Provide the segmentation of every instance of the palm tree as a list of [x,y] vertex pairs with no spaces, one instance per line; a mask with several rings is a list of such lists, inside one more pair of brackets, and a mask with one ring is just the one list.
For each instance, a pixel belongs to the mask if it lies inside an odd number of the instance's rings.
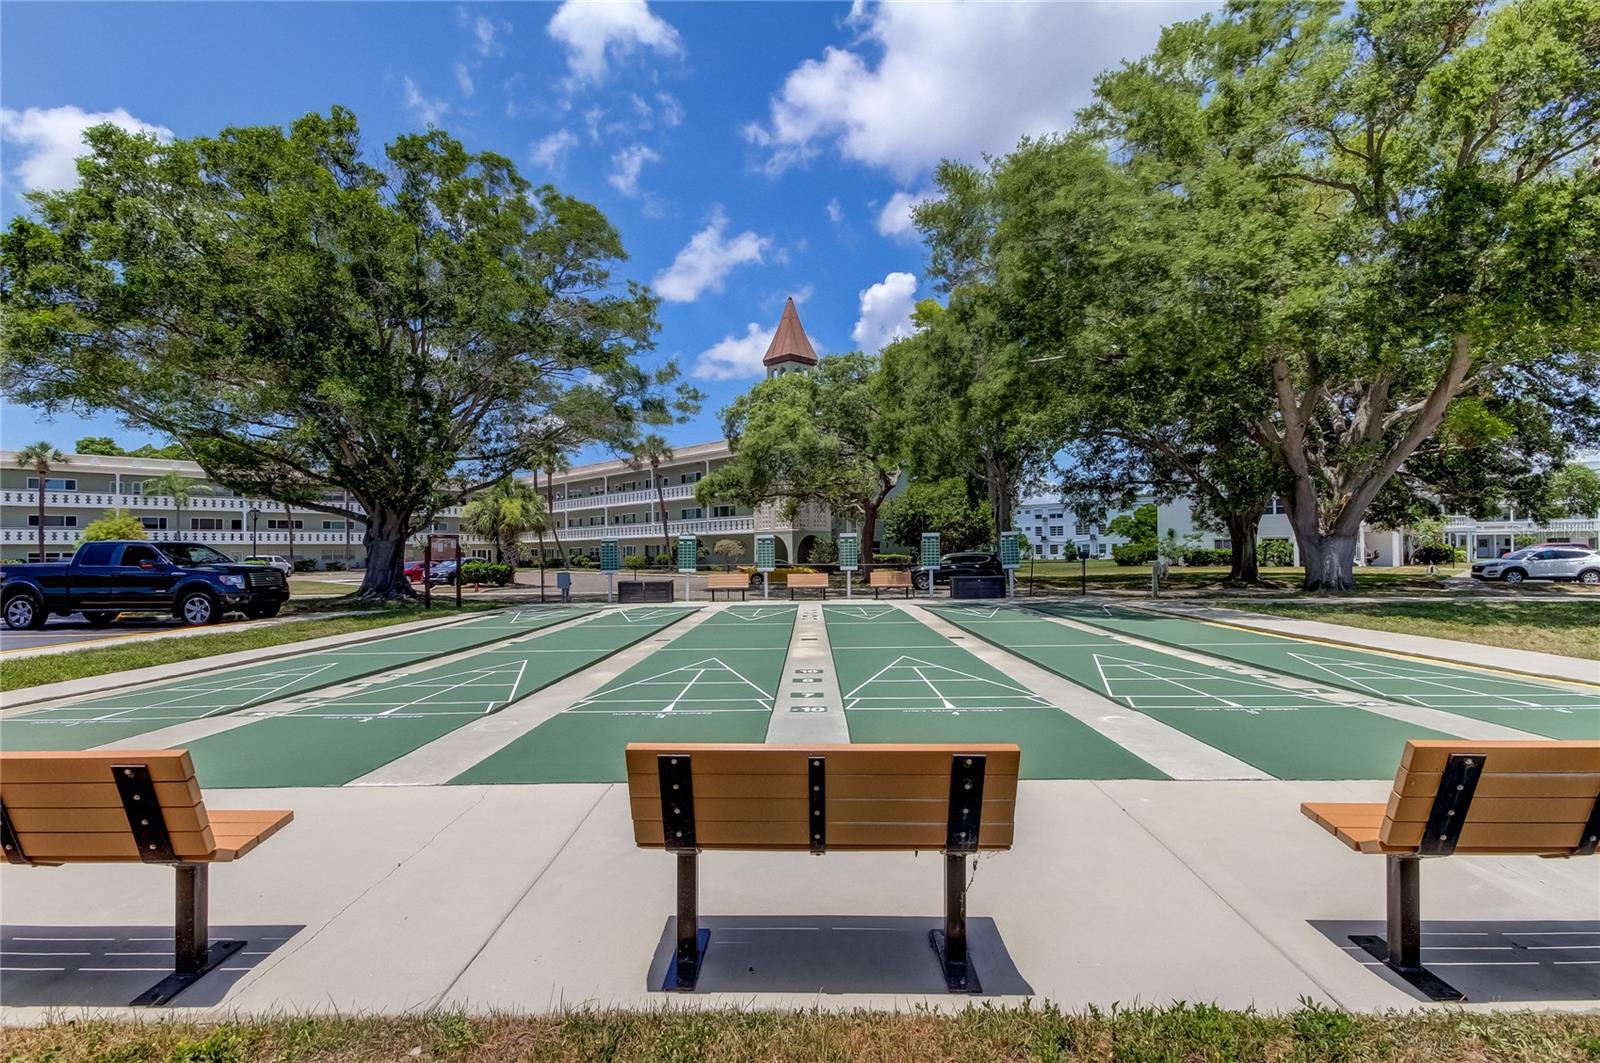
[[495,541],[498,556],[515,568],[520,557],[519,543],[521,535],[529,531],[540,531],[548,523],[543,503],[536,492],[527,484],[507,475],[474,498],[462,510],[462,526],[467,530]]
[[672,461],[675,455],[672,448],[660,434],[652,433],[639,440],[631,452],[629,464],[637,470],[647,463],[650,467],[657,494],[661,524],[665,545],[667,564],[671,567],[672,547],[668,518],[660,472],[661,464]]
[[18,451],[16,461],[19,466],[32,470],[37,476],[38,530],[38,551],[40,563],[45,560],[46,531],[45,526],[45,507],[46,485],[48,475],[55,467],[69,463],[69,458],[45,440],[27,446]]
[[175,512],[174,521],[176,532],[181,532],[181,518],[182,510],[195,494],[211,494],[211,488],[186,477],[174,471],[144,482],[142,492],[145,497],[156,496],[167,496],[172,498]]
[[559,522],[555,515],[554,480],[556,473],[571,470],[570,461],[562,451],[552,449],[545,452],[541,463],[546,471],[546,492],[547,510],[551,533],[554,540],[557,553],[564,567],[567,561],[559,534]]

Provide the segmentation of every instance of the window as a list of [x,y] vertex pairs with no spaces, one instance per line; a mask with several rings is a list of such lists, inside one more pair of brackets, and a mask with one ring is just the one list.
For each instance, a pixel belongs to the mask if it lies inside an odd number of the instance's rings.
[[143,527],[148,530],[165,530],[168,526],[168,518],[164,517],[143,516],[139,518]]
[[1075,523],[1074,528],[1074,534],[1079,536],[1088,535],[1087,525],[1080,523]]
[[[47,478],[45,484],[45,491],[65,491],[72,492],[77,491],[77,479]],[[27,488],[37,490],[39,482],[38,477],[28,477]]]
[[[303,529],[303,521],[298,519],[292,520],[286,519],[269,519],[267,522],[267,528],[275,530],[286,530],[290,529],[292,524],[293,530],[299,530]],[[436,531],[443,530],[443,525],[435,524],[432,529]]]
[[243,524],[242,519],[230,519],[230,529],[236,531],[242,530]]
[[712,517],[733,517],[735,514],[735,507],[731,505],[719,505],[712,508]]
[[106,542],[86,543],[76,554],[76,562],[82,565],[105,566],[110,565],[115,544]]
[[700,508],[694,508],[692,509],[682,509],[680,515],[680,519],[685,520],[692,520],[701,519],[704,511]]
[[1103,557],[1108,554],[1108,544],[1102,542],[1098,544],[1098,554]]
[[1064,513],[1059,512],[1049,514],[1049,520],[1060,520],[1064,518]]
[[1281,498],[1277,496],[1273,496],[1267,508],[1267,513],[1274,515],[1280,515],[1286,512],[1284,504]]
[[223,520],[219,518],[191,518],[190,523],[191,530],[222,530]]
[[1231,550],[1231,538],[1214,538],[1214,549],[1221,550]]
[[1060,544],[1051,544],[1049,548],[1050,556],[1056,557],[1060,556]]
[[[78,519],[75,515],[44,514],[43,527],[77,527]],[[29,514],[28,519],[28,527],[40,527],[40,518],[38,514]]]
[[682,474],[680,477],[680,484],[691,484],[697,482],[701,479],[703,474],[698,471],[695,472]]
[[346,526],[346,522],[342,520],[326,520],[322,521],[322,530],[345,530]]
[[1050,527],[1050,535],[1053,537],[1059,537],[1064,535],[1064,525],[1054,525]]
[[154,564],[160,563],[162,559],[154,548],[140,544],[135,544],[124,547],[120,561],[122,566],[137,566],[147,562]]

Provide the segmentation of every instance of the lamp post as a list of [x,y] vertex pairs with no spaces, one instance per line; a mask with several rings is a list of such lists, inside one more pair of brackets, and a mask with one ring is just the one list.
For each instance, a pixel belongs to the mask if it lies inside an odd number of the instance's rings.
[[252,557],[259,557],[258,540],[258,522],[260,514],[260,510],[252,505],[248,512],[252,536]]

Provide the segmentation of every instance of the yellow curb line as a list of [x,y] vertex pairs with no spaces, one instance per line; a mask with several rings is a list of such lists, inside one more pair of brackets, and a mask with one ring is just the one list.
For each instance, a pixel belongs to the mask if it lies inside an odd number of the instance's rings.
[[[1537,679],[1543,682],[1600,690],[1600,683],[1542,675],[1515,670],[1459,662],[1440,657],[1382,648],[1320,636],[1272,631],[1257,627],[1221,620],[1184,615],[1135,604],[1128,607],[1166,618],[1179,618],[1253,634],[1342,648],[1354,649],[1395,658],[1438,664],[1500,676],[1522,679]],[[1486,651],[1497,647],[1484,646]]]

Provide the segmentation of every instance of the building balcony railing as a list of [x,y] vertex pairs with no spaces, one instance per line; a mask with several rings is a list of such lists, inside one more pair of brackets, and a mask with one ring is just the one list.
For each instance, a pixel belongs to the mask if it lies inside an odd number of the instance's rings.
[[[287,546],[291,538],[287,529],[260,529],[254,536],[247,530],[192,530],[188,531],[146,530],[145,537],[150,542],[197,542],[214,546],[243,546],[248,550],[254,542],[262,548]],[[295,547],[306,546],[344,545],[347,541],[353,550],[361,550],[363,542],[361,532],[351,532],[348,541],[342,531],[300,531],[293,532],[292,540]],[[81,529],[65,528],[46,528],[45,533],[46,547],[73,546],[80,541]],[[0,543],[38,546],[38,529],[0,529]],[[461,534],[462,544],[483,545],[488,541],[480,536]],[[421,545],[429,533],[422,532],[411,537],[409,543]]]
[[1567,518],[1545,521],[1536,521],[1531,519],[1475,520],[1463,517],[1446,518],[1445,532],[1474,533],[1482,535],[1531,533],[1542,531],[1565,533],[1592,533],[1600,530],[1600,517],[1590,518]]
[[[558,530],[563,541],[614,538],[621,540],[636,539],[653,539],[660,541],[662,534],[660,522],[622,525],[575,526]],[[751,533],[755,532],[755,518],[751,516],[670,521],[668,526],[670,535],[675,536],[682,534],[703,535]]]
[[[143,510],[171,513],[177,509],[171,496],[153,496],[123,493],[78,491],[46,491],[45,496],[46,507],[109,509]],[[182,507],[183,512],[246,512],[253,508],[267,515],[284,512],[283,504],[270,500],[227,496],[193,495]],[[38,508],[38,493],[33,490],[0,490],[0,505]],[[463,506],[450,506],[436,512],[437,517],[459,516]],[[366,512],[360,504],[351,499],[347,508],[358,514]],[[290,511],[300,513],[322,512],[291,505]],[[329,500],[329,505],[344,505],[340,500]]]
[[[654,503],[659,499],[654,488],[636,490],[593,495],[574,494],[567,497],[558,497],[554,500],[553,511],[558,512],[573,510]],[[695,484],[665,486],[662,493],[667,500],[678,500],[694,497]]]

